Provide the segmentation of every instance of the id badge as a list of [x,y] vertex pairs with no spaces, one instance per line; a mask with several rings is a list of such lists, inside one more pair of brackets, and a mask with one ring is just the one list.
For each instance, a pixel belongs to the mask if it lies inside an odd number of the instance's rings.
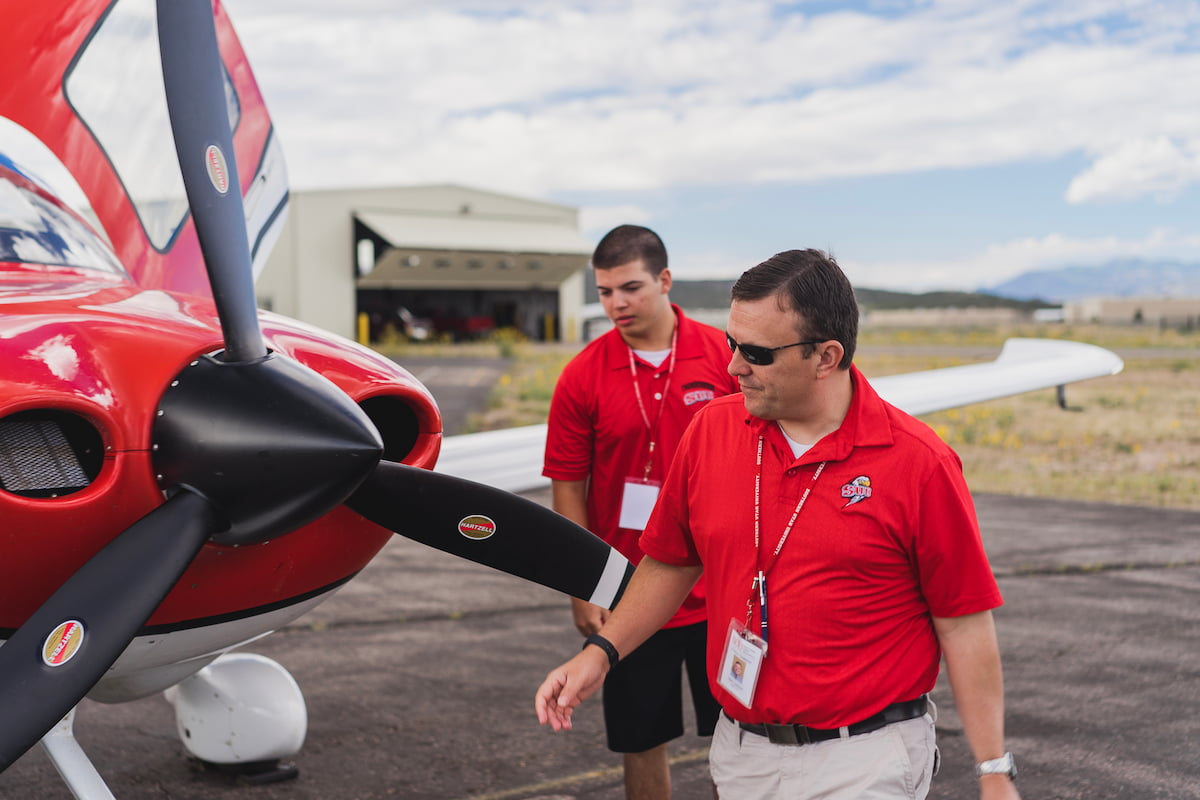
[[657,499],[661,485],[660,482],[629,478],[625,482],[618,525],[621,529],[644,530]]
[[753,698],[767,646],[766,642],[750,631],[735,618],[730,622],[725,647],[721,658],[718,684],[728,692],[746,708],[752,707]]

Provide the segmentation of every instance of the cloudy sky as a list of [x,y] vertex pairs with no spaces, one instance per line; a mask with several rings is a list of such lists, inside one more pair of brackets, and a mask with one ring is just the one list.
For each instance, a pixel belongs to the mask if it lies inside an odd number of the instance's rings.
[[781,249],[812,246],[833,250],[857,284],[911,289],[987,287],[1025,270],[1138,256],[1197,260],[1200,238],[1200,3],[1156,0],[771,2],[756,0],[342,0],[226,0],[278,126],[296,188],[451,181],[576,205],[590,239],[624,220],[650,225],[666,239],[677,277],[733,275]]
[[585,234],[594,240],[620,221],[646,224],[664,235],[677,278],[732,276],[779,250],[809,246],[832,250],[857,284],[911,290],[987,287],[1028,269],[1094,263],[1132,256],[1200,261],[1200,4],[1194,0],[868,0],[853,3],[721,0],[225,0],[274,116],[296,189],[452,182],[578,206]]

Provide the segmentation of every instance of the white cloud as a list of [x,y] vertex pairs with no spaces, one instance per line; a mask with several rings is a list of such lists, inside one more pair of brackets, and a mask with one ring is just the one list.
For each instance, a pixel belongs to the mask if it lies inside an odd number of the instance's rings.
[[853,283],[860,286],[908,291],[924,291],[936,289],[958,289],[971,290],[989,287],[1031,270],[1056,268],[1067,265],[1078,266],[1097,265],[1121,258],[1194,260],[1196,252],[1200,252],[1200,235],[1160,227],[1140,238],[1109,236],[1090,238],[1070,237],[1059,234],[1016,240],[995,245],[973,255],[954,260],[877,262],[848,260],[840,262]]
[[580,227],[584,235],[598,240],[607,232],[618,225],[625,224],[633,224],[648,225],[652,222],[653,213],[644,208],[633,205],[603,206],[586,206],[580,209]]
[[1168,202],[1190,184],[1200,182],[1200,138],[1178,143],[1168,136],[1159,136],[1151,139],[1142,139],[1123,144],[1098,158],[1091,166],[1072,181],[1066,193],[1066,200],[1075,204],[1101,200],[1122,200],[1150,194]]

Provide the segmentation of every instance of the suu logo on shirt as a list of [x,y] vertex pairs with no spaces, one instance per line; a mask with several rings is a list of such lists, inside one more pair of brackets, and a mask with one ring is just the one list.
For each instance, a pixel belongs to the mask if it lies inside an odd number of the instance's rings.
[[847,499],[847,503],[843,507],[843,509],[855,504],[864,501],[872,496],[872,491],[871,480],[868,476],[862,475],[847,483],[842,486],[840,492],[842,497]]
[[715,387],[711,384],[700,380],[684,384],[682,398],[685,405],[690,406],[700,403],[711,401],[715,398]]

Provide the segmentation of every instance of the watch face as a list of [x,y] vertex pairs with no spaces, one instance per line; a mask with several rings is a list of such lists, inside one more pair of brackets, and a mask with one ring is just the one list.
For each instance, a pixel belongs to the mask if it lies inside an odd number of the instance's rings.
[[1006,774],[1011,778],[1015,778],[1017,773],[1014,760],[1011,753],[1006,753],[1004,756],[977,764],[976,769],[977,775],[981,776],[988,774]]

